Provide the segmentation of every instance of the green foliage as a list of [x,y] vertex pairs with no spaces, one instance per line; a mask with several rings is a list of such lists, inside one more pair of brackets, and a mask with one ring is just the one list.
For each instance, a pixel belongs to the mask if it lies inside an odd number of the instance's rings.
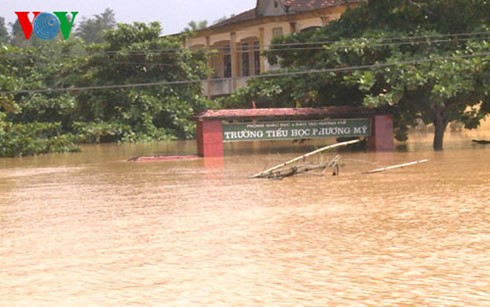
[[21,27],[18,18],[14,23],[10,23],[11,29],[10,44],[14,45],[14,46],[26,48],[33,47],[38,47],[43,45],[50,44],[56,40],[50,41],[48,41],[42,40],[35,35],[32,35],[30,39],[26,40],[24,33]]
[[[118,24],[117,28],[106,33],[106,43],[98,46],[86,63],[86,69],[80,79],[81,84],[89,84],[95,80],[109,88],[93,92],[84,92],[79,95],[79,103],[77,107],[77,121],[86,122],[116,122],[131,128],[132,134],[123,134],[119,140],[142,140],[153,139],[164,140],[174,138],[187,138],[193,135],[193,124],[189,117],[207,107],[208,103],[202,96],[202,89],[199,80],[205,77],[206,70],[204,54],[197,54],[181,48],[180,38],[160,38],[161,29],[159,23],[135,23],[131,25]],[[154,83],[150,86],[135,88],[116,88],[120,84],[143,84]],[[180,83],[179,80],[195,80],[195,83]],[[113,84],[115,88],[110,88]]]
[[[7,119],[15,123],[46,122],[62,122],[65,126],[69,121],[77,103],[75,96],[63,91],[50,91],[50,89],[73,86],[75,71],[71,70],[74,64],[71,54],[81,51],[80,40],[63,41],[59,40],[36,48],[19,48],[12,46],[4,51],[4,57],[0,58],[0,62],[6,69],[0,72],[0,90],[15,92],[11,94],[2,96],[11,103],[13,107],[6,109],[10,113]],[[24,92],[19,91],[26,88],[31,91]],[[2,87],[2,79],[5,80]]]
[[10,37],[7,29],[5,25],[5,19],[2,17],[0,17],[0,44],[4,44],[8,42]]
[[196,22],[197,21],[192,21],[188,23],[188,28],[187,26],[184,30],[184,32],[190,32],[190,33],[198,31],[204,29],[208,27],[208,21],[204,20]]
[[2,122],[0,118],[0,157],[9,157],[24,156],[56,152],[76,152],[80,150],[71,140],[71,135],[62,134],[61,123],[41,123],[37,122],[26,124],[15,124],[8,122]]
[[[192,52],[182,48],[182,37],[160,37],[161,28],[158,23],[135,23],[131,24],[118,24],[116,28],[104,32],[103,43],[86,44],[82,39],[74,37],[67,40],[55,40],[38,45],[34,44],[6,45],[0,47],[0,126],[5,128],[2,132],[2,155],[14,156],[67,150],[71,150],[70,139],[80,143],[158,141],[194,137],[195,125],[191,116],[213,105],[203,97],[200,80],[205,78],[207,71],[204,52]],[[44,129],[56,122],[56,132],[46,137]]]
[[[306,105],[347,105],[375,107],[392,106],[396,112],[397,138],[405,141],[407,128],[419,120],[436,125],[434,149],[442,149],[444,129],[450,121],[457,120],[464,122],[467,128],[473,128],[489,113],[490,71],[490,42],[489,38],[490,26],[490,3],[486,0],[429,0],[421,1],[383,0],[371,0],[365,5],[349,10],[337,21],[324,28],[276,38],[274,44],[266,54],[271,64],[279,64],[291,71],[311,71],[298,78],[288,76],[279,78],[273,83],[282,90],[277,97],[291,101],[299,100],[298,93],[316,93]],[[263,89],[252,81],[249,89],[241,92],[251,97],[258,94]],[[301,77],[309,81],[301,83]],[[297,80],[291,85],[292,78]]]
[[82,19],[75,32],[76,36],[82,39],[87,43],[100,43],[104,42],[104,33],[109,30],[113,29],[116,25],[116,20],[114,11],[108,8],[104,12],[99,15],[96,15],[91,18],[87,19]]
[[236,16],[236,14],[231,14],[230,16],[226,16],[226,15],[216,20],[212,23],[213,25],[218,24],[222,22],[232,18]]
[[249,80],[247,87],[241,88],[236,91],[229,97],[222,98],[222,103],[225,108],[250,108],[251,102],[261,98],[266,98],[270,103],[270,107],[274,107],[278,108],[282,107],[317,106],[319,92],[318,91],[319,86],[317,76],[307,75],[293,75],[285,77],[268,77],[266,73],[263,78],[256,78]]
[[131,127],[120,123],[96,122],[86,123],[80,122],[76,122],[72,125],[76,133],[76,141],[80,143],[99,143],[114,142],[122,139],[126,137],[132,133]]

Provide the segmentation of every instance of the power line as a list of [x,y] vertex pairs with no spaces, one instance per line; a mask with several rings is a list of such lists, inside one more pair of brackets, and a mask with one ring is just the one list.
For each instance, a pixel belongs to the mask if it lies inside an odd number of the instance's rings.
[[[393,46],[412,45],[429,44],[448,43],[452,43],[465,41],[474,40],[474,38],[460,38],[456,39],[442,39],[430,41],[410,41],[394,43],[378,43],[370,44],[369,42],[363,47],[382,47]],[[353,48],[353,45],[337,45],[331,46],[323,45],[316,47],[304,47],[300,44],[294,46],[291,48],[275,48],[273,45],[273,49],[269,49],[269,51],[301,51],[318,50],[322,50],[326,47],[333,47],[336,49],[344,49]],[[480,38],[484,40],[486,39],[490,39],[490,34],[488,37]]]
[[[321,69],[314,69],[292,72],[274,73],[252,76],[254,78],[266,78],[303,75],[307,74],[338,73],[359,70],[365,70],[370,69],[374,70],[382,68],[406,65],[414,65],[424,63],[449,60],[474,58],[490,56],[490,52],[482,53],[467,55],[460,55],[423,59],[408,61],[402,61],[391,63],[379,63],[375,64],[344,67]],[[1,91],[0,94],[4,95],[26,93],[26,94],[60,92],[68,92],[94,90],[115,89],[146,87],[168,85],[177,85],[197,83],[208,81],[208,79],[200,79],[198,80],[164,81],[157,82],[141,83],[117,85],[96,86],[78,87],[63,88],[41,89],[25,90]],[[211,79],[214,81],[237,80],[242,78],[221,78],[219,79]]]
[[469,55],[461,55],[445,57],[432,58],[416,60],[408,61],[403,61],[391,63],[379,63],[375,64],[344,67],[325,69],[316,69],[305,71],[292,72],[282,73],[274,73],[255,76],[253,77],[258,78],[275,77],[301,75],[313,73],[345,72],[350,71],[371,69],[374,70],[382,68],[397,66],[410,65],[414,65],[418,64],[438,61],[451,60],[460,58],[464,59],[481,57],[490,56],[490,52],[485,53],[481,53]]
[[[425,39],[439,38],[439,39],[443,38],[447,38],[468,37],[468,38],[481,36],[486,36],[490,35],[489,30],[484,32],[468,32],[458,33],[438,34],[426,35],[404,36],[381,37],[379,38],[363,38],[367,41],[376,41],[381,43],[384,41],[400,40],[401,41],[407,40],[422,39],[427,40]],[[325,44],[334,44],[342,42],[338,40],[334,41],[330,40],[325,41],[309,42],[305,42],[283,43],[269,45],[272,46],[278,45],[281,46],[294,46],[298,45],[302,46],[306,45]],[[351,40],[359,39],[359,38],[347,38]]]
[[[124,65],[145,66],[175,66],[171,63],[153,62],[150,60],[143,59],[145,62],[131,61],[119,61],[119,57],[123,59],[127,56],[140,55],[150,56],[154,55],[156,56],[160,55],[155,49],[146,54],[145,51],[141,51],[133,53],[114,54],[114,59],[101,58],[101,60],[107,63]],[[394,43],[379,43],[369,44],[363,47],[381,47],[397,45],[430,44],[449,43],[472,40],[472,36],[467,38],[441,39],[430,41],[419,41],[415,42],[411,41]],[[304,44],[282,44],[287,46],[291,45],[295,48],[276,48],[270,49],[267,51],[288,51],[292,52],[297,51],[307,51],[324,50],[325,45],[314,47],[313,44],[319,44],[317,43]],[[343,49],[354,48],[351,45],[336,45],[334,49]],[[490,32],[484,32],[488,33],[488,37],[482,37],[478,39],[490,39]],[[311,45],[312,47],[299,47],[305,45]],[[252,49],[247,51],[258,51],[260,49]],[[243,52],[238,50],[234,53],[241,53]],[[283,46],[280,43],[278,46]]]
[[[371,38],[365,39],[362,41],[374,47],[395,45],[418,44],[426,44],[446,42],[451,42],[466,41],[474,39],[483,40],[490,39],[490,32],[476,32],[456,33],[410,36],[404,36],[381,38]],[[86,51],[86,52],[63,54],[62,57],[72,57],[77,55],[88,56],[133,56],[142,55],[146,56],[151,55],[159,56],[157,55],[171,54],[185,51],[196,52],[206,52],[214,51],[223,52],[227,47],[222,45],[218,46],[214,46],[194,48],[189,48],[179,47],[143,50],[120,50],[118,51],[112,50],[92,52]],[[339,41],[326,40],[326,41],[288,43],[271,44],[260,46],[265,49],[277,51],[286,50],[320,50],[326,45],[333,45],[343,42]],[[0,56],[15,57],[36,57],[37,55],[33,50],[31,54],[14,53],[4,54],[0,54]],[[335,48],[350,48],[350,45],[340,45]],[[297,46],[302,48],[276,48],[279,47],[295,47]],[[259,51],[260,49],[254,48],[247,51]],[[243,52],[237,48],[237,50],[232,50],[236,53]],[[431,39],[439,39],[437,40],[429,40]]]
[[173,85],[186,84],[199,83],[204,80],[186,80],[184,81],[166,81],[143,83],[126,84],[118,85],[92,86],[80,87],[59,88],[45,89],[22,90],[6,91],[0,91],[0,95],[3,94],[17,94],[24,93],[31,94],[42,93],[65,92],[83,91],[92,90],[115,89],[135,88],[140,87],[148,87],[162,85]]

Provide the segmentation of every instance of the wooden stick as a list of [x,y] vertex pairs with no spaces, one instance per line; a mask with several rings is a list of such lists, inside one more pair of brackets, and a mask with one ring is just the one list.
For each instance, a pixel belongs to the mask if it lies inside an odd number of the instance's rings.
[[301,160],[308,157],[321,152],[334,148],[348,145],[353,144],[360,142],[359,138],[356,140],[349,141],[338,143],[321,148],[293,159],[275,166],[252,176],[252,178],[256,178],[261,177],[277,169],[281,168],[285,166]]
[[382,172],[391,170],[408,166],[410,166],[423,163],[430,161],[426,159],[423,160],[420,160],[412,162],[405,163],[397,165],[390,166],[381,168],[379,168],[367,171],[365,174],[370,174]]
[[484,145],[489,144],[490,144],[490,141],[488,140],[472,140],[472,142]]

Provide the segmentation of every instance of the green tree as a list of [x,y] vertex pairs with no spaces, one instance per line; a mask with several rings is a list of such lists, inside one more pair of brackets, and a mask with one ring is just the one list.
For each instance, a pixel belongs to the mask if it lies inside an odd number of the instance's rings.
[[59,76],[66,68],[67,62],[71,61],[71,57],[66,55],[71,53],[69,44],[59,41],[51,44],[46,44],[36,48],[4,45],[0,52],[0,156],[19,156],[53,152],[74,151],[78,150],[71,140],[65,129],[75,102],[73,97],[63,92],[58,92],[49,90],[60,86],[65,81]]
[[116,29],[106,32],[103,40],[107,43],[93,46],[80,81],[80,86],[102,86],[102,89],[94,91],[83,91],[78,96],[76,126],[82,134],[92,134],[87,141],[114,141],[163,140],[193,137],[194,126],[190,116],[206,107],[207,103],[202,96],[202,89],[199,80],[206,76],[205,53],[194,53],[181,47],[181,37],[160,37],[161,29],[159,22],[150,23],[118,24]]
[[113,29],[116,25],[116,20],[114,11],[108,8],[104,12],[99,15],[95,15],[93,18],[86,19],[82,19],[75,32],[75,35],[81,38],[88,43],[99,43],[103,42],[104,34],[107,31]]
[[20,24],[18,20],[17,20],[13,23],[8,23],[11,27],[11,31],[10,42],[13,45],[20,47],[38,47],[44,44],[49,44],[53,42],[51,41],[44,41],[40,39],[35,35],[31,35],[30,39],[28,41],[25,37],[24,33]]
[[207,75],[205,51],[193,52],[182,47],[182,37],[160,37],[161,28],[158,23],[136,23],[131,25],[119,24],[116,29],[107,31],[102,43],[87,44],[80,38],[44,42],[38,46],[27,44],[20,47],[12,45],[0,45],[0,156],[14,156],[63,151],[72,151],[78,148],[71,142],[150,141],[192,137],[195,129],[191,116],[209,106],[209,102],[203,98],[200,81]]
[[208,26],[208,21],[204,20],[196,22],[197,21],[192,21],[188,23],[188,28],[187,26],[184,30],[184,32],[191,33],[204,29]]
[[0,17],[0,44],[3,44],[8,42],[9,40],[9,34],[5,24],[5,19],[2,17]]
[[[315,98],[305,103],[318,105],[347,104],[374,107],[392,106],[396,112],[397,138],[406,139],[407,126],[415,124],[420,119],[427,123],[433,123],[435,128],[433,147],[437,150],[442,150],[445,129],[450,121],[457,120],[464,122],[467,128],[475,128],[490,111],[490,44],[489,40],[490,22],[490,3],[486,0],[424,0],[416,1],[394,0],[370,0],[366,4],[344,13],[339,21],[333,22],[325,28],[278,38],[267,55],[270,63],[279,63],[290,71],[315,71],[316,80],[296,87],[291,91],[285,85],[292,78],[299,80],[309,75],[299,73],[297,77],[278,78],[274,81],[284,95],[294,96],[294,92],[311,92]],[[257,86],[248,93],[257,93],[261,88]]]
[[5,44],[0,47],[0,91],[8,93],[9,94],[0,93],[0,122],[5,118],[6,114],[11,113],[17,112],[19,108],[18,104],[14,100],[14,96],[10,92],[16,89],[19,85],[19,81],[16,74],[18,68],[15,67],[19,64],[16,58],[16,48]]
[[235,14],[231,14],[229,17],[227,16],[226,15],[213,22],[213,24],[217,24],[222,22],[228,19],[232,18],[236,16]]
[[11,44],[15,45],[16,46],[23,46],[28,45],[28,43],[25,38],[23,31],[18,20],[17,19],[14,23],[10,23],[12,36],[11,34]]

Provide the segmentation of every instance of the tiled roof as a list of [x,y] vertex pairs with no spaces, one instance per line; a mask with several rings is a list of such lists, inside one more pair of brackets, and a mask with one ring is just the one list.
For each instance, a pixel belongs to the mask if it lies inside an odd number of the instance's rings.
[[[283,4],[289,7],[289,14],[299,13],[340,5],[352,4],[361,2],[365,2],[365,0],[283,0]],[[255,8],[239,14],[211,26],[208,28],[215,28],[246,21],[256,19],[257,17],[257,12]]]
[[234,16],[211,26],[212,28],[216,27],[220,27],[226,25],[245,21],[252,20],[256,18],[256,9],[252,9]]
[[338,107],[310,108],[276,108],[254,109],[236,109],[208,110],[196,116],[197,119],[207,120],[214,119],[249,119],[271,117],[280,118],[297,117],[301,117],[305,118],[310,117],[329,117],[370,115],[374,111],[364,108],[342,107]]
[[345,4],[359,2],[361,1],[343,0],[283,0],[283,5],[289,6],[289,10],[291,13],[309,11],[329,7]]

